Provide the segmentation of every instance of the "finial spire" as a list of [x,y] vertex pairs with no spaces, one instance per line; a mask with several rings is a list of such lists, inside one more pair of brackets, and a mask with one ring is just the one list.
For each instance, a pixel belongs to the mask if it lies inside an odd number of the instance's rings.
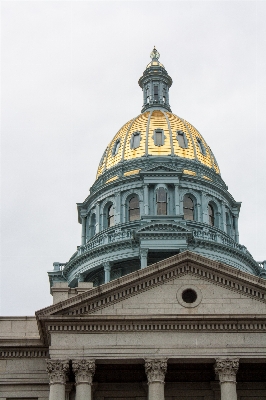
[[150,54],[152,60],[147,66],[142,76],[139,80],[139,84],[143,91],[143,106],[141,112],[153,109],[163,109],[171,112],[169,101],[169,89],[172,84],[172,80],[165,69],[163,65],[159,61],[160,55],[155,46]]
[[157,60],[157,62],[160,57],[160,54],[155,47],[154,45],[154,48],[152,52],[151,51],[150,56],[153,61]]

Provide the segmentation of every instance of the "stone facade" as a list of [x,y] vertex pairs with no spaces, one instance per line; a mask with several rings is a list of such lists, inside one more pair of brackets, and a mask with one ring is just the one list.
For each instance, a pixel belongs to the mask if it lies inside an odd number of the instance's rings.
[[81,245],[67,263],[54,262],[54,271],[49,272],[53,305],[36,312],[35,317],[8,317],[0,319],[0,400],[7,400],[199,400],[266,400],[266,298],[265,261],[258,263],[238,240],[238,222],[240,203],[233,199],[221,177],[217,162],[211,150],[197,130],[189,123],[171,113],[169,101],[169,90],[172,80],[159,60],[159,53],[154,48],[152,58],[139,82],[143,92],[144,103],[141,115],[125,124],[107,147],[99,166],[96,180],[87,199],[78,205],[78,213],[81,226]]

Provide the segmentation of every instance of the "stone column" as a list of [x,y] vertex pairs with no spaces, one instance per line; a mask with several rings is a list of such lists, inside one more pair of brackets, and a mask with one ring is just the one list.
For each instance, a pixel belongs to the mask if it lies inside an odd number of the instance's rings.
[[179,183],[175,183],[177,184],[174,184],[175,190],[175,215],[179,215],[180,213],[180,205],[179,188]]
[[105,283],[106,283],[110,282],[110,275],[111,267],[110,262],[104,262],[103,264],[105,276]]
[[223,359],[216,359],[215,368],[215,372],[219,376],[221,392],[221,400],[237,400],[236,383],[236,375],[239,365],[239,359],[235,358],[227,358]]
[[95,234],[96,234],[100,232],[100,217],[101,219],[100,212],[100,205],[97,201],[95,210],[96,216],[95,232]]
[[86,216],[82,215],[81,214],[82,226],[81,242],[81,245],[85,245],[86,241]]
[[149,195],[148,186],[146,183],[144,186],[144,215],[148,215],[149,213]]
[[145,268],[146,266],[147,268],[147,261],[148,253],[148,249],[140,248],[140,255],[141,265],[141,269]]
[[49,376],[50,382],[50,387],[49,400],[65,400],[65,391],[66,377],[69,370],[69,361],[67,360],[52,360],[48,359],[47,361],[46,359],[47,365],[47,371]]
[[72,368],[75,375],[76,385],[76,400],[92,400],[92,384],[93,378],[95,371],[95,360],[91,359],[86,360],[86,359],[80,360],[72,360]]
[[167,368],[167,359],[145,359],[145,370],[148,380],[148,400],[164,400],[164,380]]

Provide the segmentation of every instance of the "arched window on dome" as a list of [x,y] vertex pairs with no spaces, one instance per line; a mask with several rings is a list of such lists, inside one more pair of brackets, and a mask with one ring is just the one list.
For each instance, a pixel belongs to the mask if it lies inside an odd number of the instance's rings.
[[208,209],[209,221],[209,225],[214,226],[215,226],[215,220],[214,209],[212,205],[210,204],[208,204]]
[[90,232],[90,237],[93,237],[95,235],[96,231],[96,217],[95,213],[91,215]]
[[177,131],[177,137],[178,143],[181,148],[187,148],[188,146],[187,139],[185,134],[182,130],[178,130],[180,131]]
[[165,188],[161,187],[159,187],[156,193],[156,201],[157,215],[167,215],[167,192]]
[[107,227],[111,227],[114,226],[114,208],[112,203],[108,208],[107,211]]
[[130,144],[131,149],[135,149],[139,147],[140,145],[141,136],[140,132],[137,131],[133,133],[131,137]]
[[183,201],[183,205],[184,219],[187,220],[194,220],[194,202],[190,196],[189,195],[185,195]]
[[136,195],[135,195],[129,200],[128,205],[128,220],[131,221],[139,220],[140,218],[140,210],[139,197]]

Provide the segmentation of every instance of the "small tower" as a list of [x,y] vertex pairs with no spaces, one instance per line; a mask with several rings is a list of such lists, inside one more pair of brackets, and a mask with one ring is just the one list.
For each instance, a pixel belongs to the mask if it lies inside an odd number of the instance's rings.
[[143,91],[143,107],[141,111],[142,113],[148,110],[151,110],[155,108],[160,109],[164,109],[171,112],[171,109],[169,103],[169,89],[172,84],[172,78],[168,74],[163,65],[158,61],[160,56],[159,52],[158,52],[155,47],[151,53],[150,56],[152,60],[147,66],[142,76],[138,82]]

